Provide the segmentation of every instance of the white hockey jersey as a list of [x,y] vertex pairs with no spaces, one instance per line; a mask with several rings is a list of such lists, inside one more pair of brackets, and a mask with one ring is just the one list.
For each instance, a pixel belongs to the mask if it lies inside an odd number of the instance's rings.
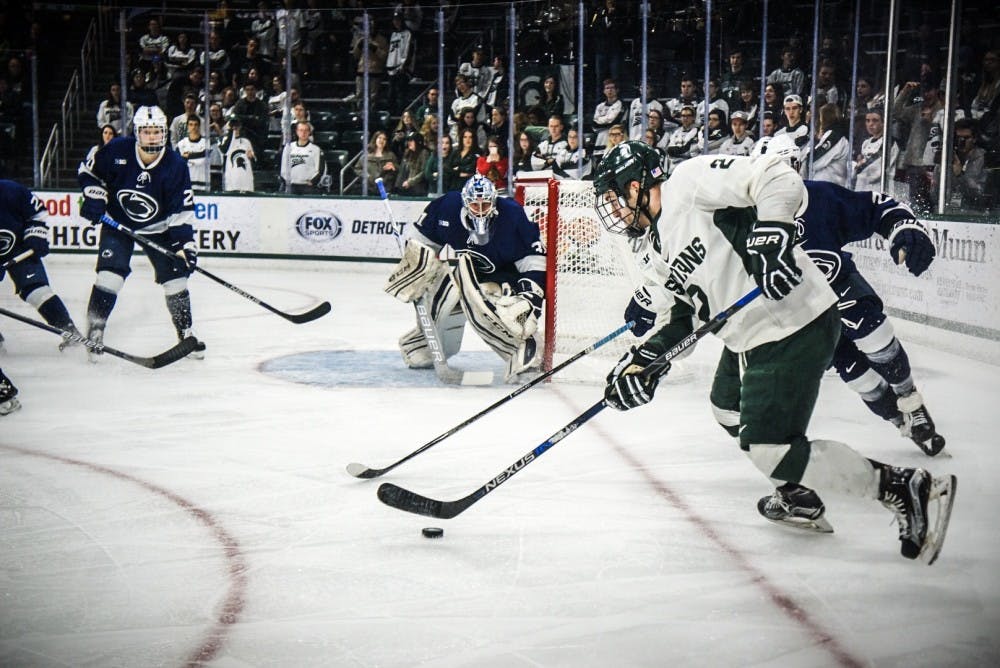
[[[670,178],[660,186],[662,210],[649,234],[665,263],[667,275],[663,285],[676,300],[688,304],[703,323],[757,287],[745,264],[747,236],[758,220],[794,223],[797,215],[805,211],[809,198],[801,178],[777,156],[756,159],[745,157],[699,156],[679,164]],[[802,282],[784,299],[775,301],[760,297],[732,316],[717,334],[731,351],[740,352],[787,337],[815,319],[837,301],[823,274],[800,247],[795,247],[795,260],[803,275]]]
[[250,192],[254,191],[253,152],[252,143],[246,137],[233,137],[228,145],[223,170],[223,190],[229,192],[237,191],[244,192]]

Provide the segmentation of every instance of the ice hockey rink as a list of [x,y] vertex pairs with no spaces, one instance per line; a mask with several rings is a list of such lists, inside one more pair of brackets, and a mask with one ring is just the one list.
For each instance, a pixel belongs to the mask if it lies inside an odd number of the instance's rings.
[[[598,400],[600,387],[561,383],[541,384],[381,478],[364,482],[344,472],[349,461],[385,467],[515,389],[442,387],[431,371],[404,370],[395,341],[411,324],[412,310],[380,291],[390,265],[254,261],[205,257],[201,265],[278,308],[297,312],[329,299],[333,313],[308,325],[292,325],[199,274],[191,282],[197,334],[208,344],[208,356],[153,371],[107,356],[94,366],[80,349],[59,354],[55,335],[0,317],[7,350],[0,364],[21,390],[22,410],[0,420],[0,666],[345,666],[349,667],[976,666],[1000,665],[1000,500],[996,410],[1000,400],[997,366],[907,342],[915,376],[953,456],[931,460],[870,413],[835,376],[826,376],[810,434],[845,441],[871,458],[958,475],[957,502],[940,561],[931,567],[901,558],[891,514],[876,503],[824,495],[834,535],[810,534],[766,523],[754,506],[772,488],[712,419],[707,393],[719,343],[706,338],[679,377],[668,376],[651,405],[626,413],[604,411],[458,517],[442,522],[388,508],[376,499],[376,487],[386,480],[443,500],[470,494]],[[172,327],[145,260],[138,258],[107,329],[107,345],[149,356],[174,344]],[[91,257],[53,255],[46,260],[53,286],[81,323],[93,277]],[[499,360],[468,335],[464,364],[500,366]],[[9,279],[0,286],[0,306],[37,318],[35,311],[14,297]],[[444,527],[444,538],[429,540],[420,534],[427,525]],[[954,347],[961,335],[939,333]]]

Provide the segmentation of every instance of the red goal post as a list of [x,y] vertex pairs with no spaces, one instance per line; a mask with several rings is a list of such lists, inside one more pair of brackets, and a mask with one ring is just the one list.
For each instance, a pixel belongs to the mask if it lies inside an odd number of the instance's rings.
[[[641,279],[626,238],[604,230],[593,206],[594,197],[592,181],[552,179],[551,172],[531,172],[518,176],[514,198],[524,206],[527,216],[538,224],[547,255],[546,299],[544,323],[544,365],[546,370],[597,341],[623,324],[623,312]],[[556,376],[560,380],[601,383],[614,364],[637,340],[631,333],[626,333],[570,365]]]

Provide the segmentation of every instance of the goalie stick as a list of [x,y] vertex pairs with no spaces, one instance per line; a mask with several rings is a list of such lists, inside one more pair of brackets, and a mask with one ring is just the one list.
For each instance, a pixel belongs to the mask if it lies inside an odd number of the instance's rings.
[[[439,379],[446,384],[475,386],[492,384],[494,377],[492,371],[465,371],[449,366],[441,343],[440,334],[431,312],[426,295],[422,295],[414,303],[418,322],[427,341],[432,357],[435,371]],[[380,196],[391,222],[391,226],[402,256],[403,248],[396,221],[381,176],[375,180]]]
[[151,369],[157,369],[176,362],[195,350],[198,345],[197,339],[191,336],[187,337],[171,348],[152,357],[144,357],[130,354],[110,347],[81,335],[29,318],[0,307],[0,314],[4,315],[22,322],[59,335],[67,341],[82,344],[90,351],[97,352],[102,352]]
[[634,326],[635,322],[631,321],[544,373],[538,376],[492,404],[463,422],[438,436],[408,455],[384,468],[378,469],[373,469],[359,463],[353,462],[347,465],[346,469],[349,474],[357,478],[368,479],[378,477],[386,473],[423,452],[481,418],[503,404],[513,399],[522,393],[558,372],[570,364],[609,342]]
[[[377,490],[379,500],[392,507],[409,512],[441,519],[453,518],[484,497],[603,410],[607,404],[602,400],[596,403],[492,479],[465,497],[451,501],[435,500],[390,483],[382,483]],[[651,362],[641,373],[647,378],[662,371],[669,361],[692,346],[703,337],[720,329],[730,317],[762,293],[758,286]]]
[[[206,270],[196,264],[193,269],[263,308],[296,324],[303,324],[317,319],[331,311],[331,305],[327,300],[303,313],[295,314],[284,312],[270,305]],[[100,222],[121,232],[146,249],[151,249],[170,257],[176,257],[175,253],[136,233],[130,229],[104,214]]]

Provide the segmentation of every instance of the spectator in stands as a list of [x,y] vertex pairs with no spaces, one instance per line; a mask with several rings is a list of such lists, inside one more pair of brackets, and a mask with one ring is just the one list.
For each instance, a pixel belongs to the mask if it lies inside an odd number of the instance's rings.
[[[243,88],[244,96],[238,100],[233,108],[233,117],[240,119],[243,127],[243,135],[253,144],[255,152],[260,154],[267,132],[268,123],[267,104],[258,98],[255,85],[248,82]],[[307,127],[311,133],[311,126]],[[297,126],[296,132],[300,131]]]
[[483,125],[477,122],[475,111],[471,109],[464,109],[458,123],[452,127],[450,133],[453,139],[456,143],[460,143],[461,133],[467,129],[473,131],[475,138],[475,148],[477,153],[481,151],[482,147],[485,143],[487,135]]
[[[904,172],[908,187],[909,203],[916,212],[923,214],[929,213],[931,208],[931,179],[934,166],[933,144],[928,148],[932,131],[937,127],[939,131],[943,107],[938,95],[937,84],[931,80],[925,83],[909,81],[899,90],[893,105],[893,115],[895,120],[905,122],[909,127],[909,133],[898,165]],[[922,93],[921,97],[917,98],[918,93]]]
[[473,130],[467,128],[463,130],[459,136],[459,145],[456,151],[455,163],[453,166],[453,183],[465,183],[476,171],[476,166],[480,151],[476,134]]
[[282,0],[281,6],[275,10],[275,19],[277,26],[277,54],[286,54],[291,51],[293,62],[298,62],[302,48],[304,15],[302,10],[297,8],[297,0]]
[[878,109],[881,119],[884,106],[884,95],[878,91],[877,81],[866,75],[858,75],[856,86],[855,108],[854,125],[855,140],[854,155],[861,150],[861,144],[867,139],[868,135],[866,131],[867,115],[870,110]]
[[[99,128],[109,124],[113,127],[116,133],[121,134],[130,132],[130,128],[125,128],[123,133],[123,112],[121,104],[121,88],[119,83],[112,83],[109,87],[109,93],[107,98],[100,103],[97,113],[97,124]],[[129,119],[131,119],[134,107],[131,103],[126,103],[126,109]]]
[[389,48],[386,63],[386,72],[388,80],[388,105],[390,110],[394,112],[404,108],[409,101],[409,83],[414,71],[415,43],[412,32],[405,26],[402,12],[393,13],[392,22],[392,30],[389,40]]
[[363,96],[365,73],[367,69],[369,80],[369,103],[373,102],[378,96],[381,83],[385,75],[389,46],[388,40],[381,31],[377,22],[373,18],[369,22],[370,27],[367,53],[364,53],[364,37],[363,24],[358,22],[356,17],[355,29],[351,45],[351,52],[356,64],[356,86],[355,93],[348,100],[361,100]]
[[407,28],[415,35],[419,32],[422,20],[422,10],[417,0],[402,0],[402,2],[395,5],[394,9],[394,13],[402,13]]
[[[430,114],[437,115],[438,111],[438,100],[439,90],[436,85],[432,85],[427,90],[423,103],[416,107],[415,116],[418,123],[423,124],[426,116]],[[437,142],[435,142],[427,145],[432,146]]]
[[235,112],[235,106],[238,101],[236,90],[232,87],[227,87],[223,90],[222,99],[220,105],[224,118],[228,121]]
[[[461,184],[454,179],[456,154],[452,150],[452,141],[449,135],[445,134],[440,137],[439,152],[429,154],[424,170],[425,179],[430,193],[446,192],[460,188]],[[439,176],[442,180],[441,191],[438,190],[438,184]]]
[[1000,49],[991,49],[984,54],[982,64],[982,73],[980,85],[975,96],[970,105],[971,118],[979,120],[993,107],[1000,94]]
[[664,118],[676,124],[681,124],[680,114],[684,107],[689,106],[693,109],[697,109],[700,100],[697,94],[697,90],[694,79],[689,75],[683,74],[680,83],[680,95],[667,101],[666,106],[666,114],[668,118]]
[[261,78],[258,70],[251,68],[248,72],[246,77],[238,90],[238,95],[241,97],[245,96],[245,90],[246,86],[252,84],[255,90],[255,94],[258,99],[266,102],[268,96],[266,93],[264,81]]
[[[199,65],[194,65],[186,75],[176,79],[171,83],[168,89],[165,112],[169,119],[183,111],[183,99],[185,94],[191,92],[197,94],[204,86],[204,69]],[[134,103],[134,99],[129,101]]]
[[798,53],[795,47],[787,44],[783,49],[781,55],[782,65],[767,76],[767,83],[781,83],[785,95],[797,95],[802,97],[805,83],[805,74],[797,65]]
[[731,110],[737,110],[741,96],[741,86],[745,82],[752,87],[754,78],[752,74],[744,70],[744,54],[741,48],[737,47],[730,50],[728,57],[729,68],[721,77],[719,83],[719,93],[729,104]]
[[[321,149],[311,139],[313,129],[309,123],[299,122],[295,130],[296,138],[284,146],[281,158],[280,177],[281,186],[292,194],[315,194],[319,192],[320,185],[327,172],[325,159]],[[256,154],[255,143],[251,138],[251,146]],[[247,127],[244,121],[243,128]]]
[[375,180],[380,177],[387,192],[393,192],[399,168],[399,160],[395,153],[389,148],[388,135],[383,130],[377,130],[373,134],[367,149],[367,167],[364,160],[359,159],[355,165],[355,172],[360,176],[368,178],[368,192],[373,193],[377,192],[377,186]]
[[[827,103],[818,109],[818,122],[813,138],[813,163],[812,180],[833,182],[843,187],[849,187],[849,176],[848,167],[851,154],[849,143],[842,131],[842,118],[839,107],[834,103]],[[808,147],[803,153],[803,177],[808,176],[808,165],[806,161],[808,154]]]
[[762,108],[762,113],[770,113],[774,122],[780,126],[784,124],[783,101],[785,97],[783,86],[779,83],[769,83],[765,86],[765,90]]
[[719,154],[728,155],[749,156],[755,144],[753,137],[748,132],[748,117],[746,112],[742,111],[734,111],[730,120],[730,126],[732,130],[732,134],[724,140],[718,151]]
[[593,166],[590,152],[582,146],[577,128],[570,128],[567,133],[567,148],[560,156],[554,170],[555,177],[562,179],[585,179],[590,175]]
[[643,119],[648,123],[649,111],[655,110],[661,113],[661,119],[664,106],[655,96],[655,87],[651,84],[647,84],[646,89],[646,94],[647,102],[644,108],[642,102],[641,87],[638,95],[634,98],[629,106],[628,119],[629,117],[629,140],[640,140],[643,136]]
[[502,107],[493,107],[490,112],[490,121],[485,127],[487,136],[492,135],[499,137],[503,140],[505,146],[508,144],[507,139],[509,135],[509,124],[507,118],[507,110]]
[[773,114],[769,111],[765,111],[763,115],[760,138],[767,137],[773,137],[779,127]]
[[532,160],[537,148],[535,140],[531,134],[523,130],[516,134],[515,147],[511,161],[511,168],[515,176],[523,172],[528,172],[533,171]]
[[237,118],[228,124],[228,130],[218,148],[223,157],[223,192],[253,192],[255,188],[254,179],[254,169],[256,165],[256,155],[251,142],[241,135],[242,125]]
[[424,117],[419,131],[423,138],[425,147],[432,147],[437,145],[439,129],[438,116],[434,113],[427,113]]
[[[224,81],[232,81],[233,75],[229,52],[225,47],[220,34],[216,31],[211,31],[209,35],[208,48],[199,52],[198,61],[201,66],[212,71],[218,71],[222,73]],[[208,64],[206,66],[206,54],[207,52]]]
[[170,145],[176,148],[181,139],[188,135],[188,121],[189,117],[198,115],[197,100],[195,93],[187,93],[184,99],[184,111],[172,119],[169,128]]
[[718,154],[723,144],[729,137],[729,133],[728,120],[725,112],[721,109],[716,108],[711,110],[708,115],[708,141],[707,146],[703,152],[707,154]]
[[159,102],[156,93],[147,86],[147,81],[146,74],[140,69],[137,68],[132,71],[131,84],[127,94],[127,100],[136,108],[143,106],[158,106]]
[[[632,32],[626,15],[618,9],[616,0],[604,0],[601,7],[592,15],[589,24],[591,30],[592,40],[588,41],[595,55],[594,71],[597,82],[603,82],[607,79],[620,82],[626,49],[625,39],[631,36]],[[601,96],[601,90],[597,90],[597,96]]]
[[608,150],[628,139],[627,135],[625,131],[625,126],[621,124],[614,124],[608,130],[608,139],[606,149]]
[[486,117],[482,98],[474,90],[468,77],[462,73],[455,76],[456,98],[450,106],[451,113],[448,122],[450,128],[458,123],[465,109],[472,109],[475,113],[475,120],[480,123],[484,122]]
[[208,133],[210,141],[217,147],[226,133],[226,126],[227,122],[223,115],[221,103],[214,103],[209,106],[208,127]]
[[752,137],[759,133],[759,102],[756,87],[749,81],[744,81],[740,84],[738,99],[732,104],[730,108],[732,112],[740,111],[744,113],[747,126],[747,131]]
[[[672,123],[666,124],[664,120],[664,113],[656,109],[651,109],[648,114],[648,121],[647,130],[652,129],[656,137],[656,141],[655,146],[661,150],[665,157],[667,144],[670,134],[678,127]],[[648,137],[644,135],[644,141],[648,141]]]
[[139,37],[139,67],[145,73],[152,69],[152,62],[164,59],[170,46],[170,39],[161,32],[160,22],[154,18],[147,23],[147,33]]
[[115,127],[109,123],[105,123],[100,129],[100,133],[98,143],[90,147],[83,162],[89,164],[93,159],[99,149],[119,134]]
[[826,104],[835,104],[843,112],[847,102],[847,97],[844,92],[840,89],[836,82],[836,70],[834,62],[830,60],[825,60],[820,65],[818,70],[816,83],[817,93],[817,100],[814,105],[810,99],[810,108],[819,108]]
[[277,28],[273,11],[270,4],[267,0],[260,0],[257,4],[258,10],[251,22],[250,29],[258,43],[258,53],[265,58],[272,58],[275,54],[276,50]]
[[533,170],[553,170],[561,154],[565,152],[567,145],[564,133],[564,123],[561,115],[554,115],[549,118],[547,126],[548,130],[548,137],[542,141],[538,143],[532,156],[531,164]]
[[30,77],[26,74],[23,61],[19,56],[13,55],[7,60],[6,72],[4,76],[8,84],[10,89],[22,102],[27,103],[32,100],[32,90]]
[[[407,146],[408,136],[414,133],[419,134],[420,130],[412,111],[407,109],[403,111],[391,137],[390,146],[396,155],[403,155]],[[423,137],[421,138],[420,148],[424,147]],[[421,171],[423,167],[423,163],[421,163]]]
[[727,101],[721,97],[719,83],[717,79],[714,78],[709,80],[708,89],[708,96],[696,105],[696,123],[701,123],[706,117],[706,112],[715,109],[719,109],[723,111],[726,118],[728,118],[729,112],[729,106]]
[[498,107],[506,110],[508,102],[508,71],[505,56],[498,54],[494,56],[492,65],[490,68],[490,78],[484,98],[485,106],[491,110]]
[[[880,192],[884,190],[881,185],[881,161],[886,139],[884,135],[884,116],[882,108],[872,108],[866,112],[866,131],[868,136],[862,144],[857,159],[854,163],[855,190]],[[891,148],[886,168],[890,176],[894,174],[899,154],[899,150],[894,141],[888,138]]]
[[268,113],[268,133],[281,132],[282,128],[282,120],[285,115],[285,103],[288,93],[284,89],[284,79],[280,76],[276,75],[271,78],[271,89],[266,101]]
[[424,148],[423,137],[417,132],[409,132],[404,139],[404,148],[397,178],[398,186],[396,190],[399,195],[415,197],[425,196],[428,192],[428,187],[425,176],[424,171],[428,158],[428,151]]
[[489,67],[486,63],[486,54],[482,47],[478,46],[473,48],[470,61],[462,62],[459,68],[459,73],[465,76],[473,91],[481,98],[483,98],[489,86],[492,75]]
[[186,135],[174,144],[177,151],[187,163],[192,186],[194,192],[207,192],[210,188],[210,179],[209,162],[210,146],[208,140],[201,134],[201,119],[195,115],[191,115],[186,120]]
[[240,85],[246,81],[251,70],[256,70],[259,76],[267,78],[272,74],[280,75],[283,80],[285,72],[275,72],[272,60],[260,52],[259,40],[255,37],[250,37],[243,49],[238,49],[231,60],[234,85]]
[[[221,103],[224,89],[223,80],[221,73],[212,71],[209,75],[208,86],[208,106],[214,103]],[[199,108],[206,108],[206,103],[205,90],[198,91],[198,104]]]
[[624,103],[618,96],[618,87],[614,79],[605,79],[603,89],[605,99],[597,104],[593,115],[592,130],[596,133],[594,154],[597,156],[602,155],[608,142],[608,130],[612,125],[624,123],[626,109]]
[[667,145],[667,155],[668,165],[672,171],[675,166],[684,161],[701,153],[699,128],[695,123],[695,109],[692,105],[681,109],[680,116],[681,125],[671,135]]
[[563,96],[560,91],[558,81],[554,75],[547,75],[543,81],[543,94],[539,104],[543,109],[546,119],[555,114],[562,116],[565,112],[564,108],[565,104]]
[[170,45],[167,50],[165,58],[168,76],[172,80],[186,75],[195,62],[197,55],[195,49],[191,46],[189,37],[186,32],[182,32],[177,35],[176,42]]
[[318,59],[322,45],[327,33],[324,24],[324,12],[318,7],[318,0],[306,0],[306,8],[301,13],[302,44],[300,53],[298,69],[302,76],[309,79],[318,71]]
[[478,156],[476,164],[476,172],[490,179],[494,184],[498,191],[506,193],[507,187],[509,164],[505,143],[499,137],[492,135],[486,139],[486,152],[482,155]]
[[810,138],[809,127],[804,120],[802,100],[800,96],[794,94],[786,95],[784,100],[783,111],[786,121],[785,125],[775,132],[776,135],[783,134],[789,135],[789,136],[801,150],[809,142]]
[[[993,203],[986,198],[987,175],[984,150],[976,145],[976,121],[969,119],[958,119],[954,126],[954,151],[950,161],[952,204],[964,209],[980,209]],[[935,183],[939,177],[940,165],[936,168]]]

